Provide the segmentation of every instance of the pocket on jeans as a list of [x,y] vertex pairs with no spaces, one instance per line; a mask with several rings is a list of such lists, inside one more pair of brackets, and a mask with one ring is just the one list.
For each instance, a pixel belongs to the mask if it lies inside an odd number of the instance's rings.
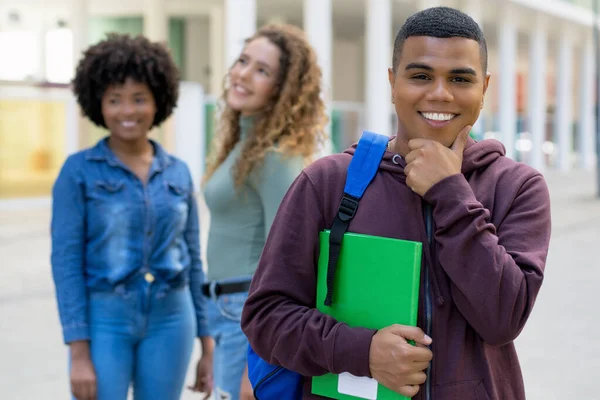
[[436,385],[434,386],[436,400],[491,400],[484,385],[483,380],[470,380],[468,381],[458,382],[450,384],[440,385]]
[[241,321],[241,317],[244,304],[247,297],[247,293],[236,293],[232,294],[228,294],[219,296],[217,301],[221,314],[225,317],[237,321]]

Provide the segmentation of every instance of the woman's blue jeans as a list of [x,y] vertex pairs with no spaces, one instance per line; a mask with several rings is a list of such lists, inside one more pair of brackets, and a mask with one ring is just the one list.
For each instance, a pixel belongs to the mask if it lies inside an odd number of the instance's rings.
[[129,387],[133,386],[134,400],[179,400],[185,383],[185,378],[193,348],[196,327],[194,309],[190,291],[188,286],[177,289],[166,290],[156,283],[152,284],[142,281],[128,287],[120,286],[113,292],[91,292],[89,298],[90,347],[92,360],[97,375],[98,400],[126,400]]
[[[207,318],[210,332],[215,341],[214,362],[214,377],[215,399],[220,400],[238,400],[242,375],[246,365],[247,357],[248,341],[241,328],[241,316],[244,303],[248,296],[247,292],[227,294],[217,296],[213,294],[207,299]],[[227,281],[219,281],[222,283]]]

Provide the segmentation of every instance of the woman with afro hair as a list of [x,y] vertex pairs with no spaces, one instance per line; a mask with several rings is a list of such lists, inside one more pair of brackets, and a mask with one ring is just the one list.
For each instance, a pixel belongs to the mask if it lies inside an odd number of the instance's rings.
[[[144,38],[113,34],[85,51],[76,71],[73,90],[84,115],[95,124],[108,130],[109,135],[93,146],[68,157],[54,185],[51,228],[52,244],[51,264],[64,340],[69,346],[71,391],[76,400],[125,400],[131,385],[135,400],[175,400],[180,398],[196,335],[206,347],[210,345],[204,313],[205,301],[200,290],[204,279],[200,257],[198,212],[190,173],[185,163],[169,154],[157,143],[148,138],[148,131],[164,122],[172,113],[178,99],[178,71],[167,49]],[[203,352],[209,355],[213,351],[205,347]]]
[[[259,29],[248,41],[226,76],[219,123],[205,179],[204,193],[211,215],[207,252],[208,275],[202,291],[207,297],[207,318],[211,336],[215,339],[214,362],[214,388],[218,399],[254,399],[247,376],[246,359],[248,343],[240,324],[243,305],[255,270],[277,209],[289,186],[318,151],[323,143],[326,119],[325,108],[321,98],[321,72],[316,61],[316,55],[300,29],[286,25],[270,25]],[[204,369],[201,363],[198,369],[200,374],[195,387],[198,391]]]

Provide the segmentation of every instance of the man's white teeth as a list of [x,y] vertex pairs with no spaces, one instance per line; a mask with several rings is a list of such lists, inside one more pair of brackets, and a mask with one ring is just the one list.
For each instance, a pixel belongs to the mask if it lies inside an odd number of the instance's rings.
[[422,115],[426,118],[430,120],[437,121],[447,121],[451,119],[455,116],[455,114],[441,113],[422,113]]
[[136,124],[136,122],[132,121],[124,121],[121,123],[123,127],[128,128],[134,127]]

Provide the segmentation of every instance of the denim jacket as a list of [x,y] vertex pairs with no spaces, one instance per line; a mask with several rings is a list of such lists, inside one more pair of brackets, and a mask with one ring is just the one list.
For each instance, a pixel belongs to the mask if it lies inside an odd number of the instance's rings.
[[108,147],[107,140],[103,139],[95,146],[72,155],[65,162],[53,187],[53,197],[51,231],[52,243],[51,263],[64,339],[65,343],[89,339],[87,308],[87,291],[111,291],[127,281],[150,273],[156,284],[164,285],[165,290],[190,285],[197,318],[197,336],[208,336],[205,315],[205,300],[201,292],[201,286],[204,281],[200,252],[198,211],[190,171],[185,163],[169,154],[158,144],[154,142],[155,155],[146,185],[121,162]]

